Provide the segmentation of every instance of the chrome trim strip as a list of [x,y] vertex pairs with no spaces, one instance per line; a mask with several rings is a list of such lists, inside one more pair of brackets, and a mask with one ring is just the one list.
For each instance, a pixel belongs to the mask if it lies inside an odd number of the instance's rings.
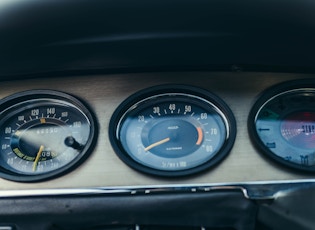
[[0,198],[34,197],[64,196],[77,196],[106,195],[145,195],[156,194],[179,193],[201,193],[217,191],[230,190],[238,191],[242,192],[245,198],[253,200],[257,200],[276,199],[277,197],[284,196],[294,191],[301,189],[308,189],[313,188],[315,191],[315,180],[295,180],[291,181],[276,181],[254,182],[250,182],[235,184],[231,183],[209,184],[171,185],[149,186],[134,186],[112,187],[79,188],[59,189],[45,189],[23,190],[8,190],[0,191]]

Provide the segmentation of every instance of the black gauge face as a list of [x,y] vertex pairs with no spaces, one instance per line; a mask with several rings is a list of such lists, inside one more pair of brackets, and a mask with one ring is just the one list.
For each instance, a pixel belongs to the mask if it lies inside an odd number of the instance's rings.
[[253,139],[262,152],[266,154],[282,164],[295,168],[307,171],[315,171],[315,86],[314,81],[305,81],[297,82],[295,81],[280,85],[267,91],[255,104],[249,118],[249,126]]
[[128,99],[117,109],[112,118],[110,128],[110,133],[112,144],[120,158],[132,167],[141,171],[157,175],[170,176],[186,175],[203,170],[215,164],[224,158],[232,147],[235,137],[236,130],[234,118],[231,112],[222,100],[204,90],[181,86],[164,86],[147,89],[132,96]]
[[0,143],[1,149],[0,162],[0,166],[2,177],[12,180],[21,181],[35,181],[47,179],[59,175],[68,171],[77,165],[90,151],[95,139],[95,123],[91,114],[83,104],[71,96],[60,92],[44,90],[33,90],[14,95],[4,99],[0,105],[2,111],[0,115]]

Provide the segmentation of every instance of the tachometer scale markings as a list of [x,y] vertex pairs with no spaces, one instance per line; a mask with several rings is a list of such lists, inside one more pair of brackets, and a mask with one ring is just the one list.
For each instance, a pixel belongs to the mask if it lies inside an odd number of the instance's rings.
[[[217,163],[227,155],[234,142],[236,125],[232,112],[229,109],[220,99],[206,91],[192,87],[192,91],[187,89],[189,93],[183,93],[182,85],[177,87],[180,92],[176,92],[177,86],[172,86],[165,90],[163,94],[154,94],[154,89],[151,96],[147,92],[143,98],[140,90],[139,95],[132,96],[125,101],[115,112],[110,123],[110,133],[114,134],[110,140],[119,157],[130,166],[136,169],[147,173],[164,176],[187,175],[191,173],[203,170]],[[214,135],[206,130],[218,130]],[[202,91],[202,96],[206,95],[205,98],[199,96]]]
[[203,139],[203,132],[201,127],[197,127],[198,137],[196,144],[196,145],[200,145],[202,143]]

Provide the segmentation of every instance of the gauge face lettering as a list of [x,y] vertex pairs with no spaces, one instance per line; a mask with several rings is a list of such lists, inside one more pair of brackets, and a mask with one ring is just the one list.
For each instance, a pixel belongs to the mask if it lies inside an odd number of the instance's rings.
[[0,131],[1,129],[0,144],[1,148],[0,163],[3,173],[3,177],[8,179],[20,181],[32,181],[43,180],[57,175],[68,170],[79,162],[89,151],[92,145],[95,134],[95,126],[92,116],[86,108],[78,101],[70,96],[59,92],[51,91],[28,91],[21,94],[14,95],[4,100],[2,107],[9,105],[1,114]]
[[[235,121],[228,116],[232,116],[230,110],[227,116],[219,107],[211,101],[195,94],[195,90],[186,92],[177,92],[176,86],[162,89],[161,93],[155,91],[154,88],[150,90],[151,94],[147,95],[143,91],[131,97],[131,101],[125,106],[120,107],[113,116],[111,124],[112,132],[116,137],[112,139],[112,143],[118,154],[127,164],[136,169],[152,174],[166,176],[181,175],[185,175],[202,170],[222,159],[228,152],[232,145],[235,128],[233,121]],[[215,100],[211,96],[210,100]],[[230,129],[234,129],[232,133]]]
[[[277,161],[287,166],[306,171],[315,171],[315,90],[313,81],[301,82],[303,83],[293,82],[296,84],[284,84],[273,88],[257,101],[252,110],[249,119],[249,130],[257,146],[266,154]],[[299,86],[300,83],[304,85]]]
[[[156,103],[153,107],[149,106],[141,111],[132,111],[121,127],[120,136],[121,142],[123,146],[130,154],[130,156],[137,160],[141,164],[159,169],[178,170],[189,167],[195,167],[205,160],[211,159],[218,151],[224,142],[227,136],[227,132],[224,121],[215,110],[206,110],[199,106],[181,102],[175,102]],[[153,114],[154,108],[159,108],[162,112],[158,114]],[[190,106],[191,112],[185,112],[185,106]],[[177,99],[185,100],[181,96],[177,96]],[[167,159],[167,164],[164,159]]]

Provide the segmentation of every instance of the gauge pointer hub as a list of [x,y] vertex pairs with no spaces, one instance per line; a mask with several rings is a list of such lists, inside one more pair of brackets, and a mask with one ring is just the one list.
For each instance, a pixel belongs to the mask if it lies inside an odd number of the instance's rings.
[[70,136],[66,137],[66,138],[64,142],[66,146],[71,147],[74,149],[80,150],[83,149],[84,146],[77,142],[74,137]]

